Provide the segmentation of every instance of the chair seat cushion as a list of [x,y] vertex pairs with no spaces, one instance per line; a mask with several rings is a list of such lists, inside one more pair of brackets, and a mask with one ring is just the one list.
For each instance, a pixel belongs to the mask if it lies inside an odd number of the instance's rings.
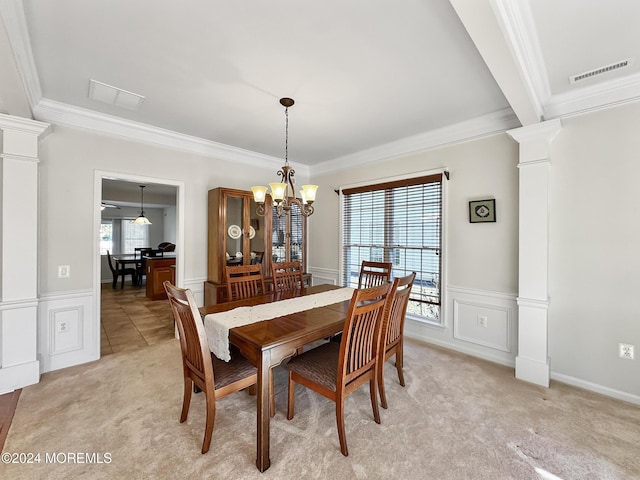
[[288,370],[296,373],[310,380],[327,388],[332,391],[336,391],[338,360],[339,360],[340,344],[336,342],[328,342],[313,349],[291,358],[285,366]]
[[240,354],[233,355],[229,362],[222,361],[212,354],[211,355],[213,363],[215,386],[214,384],[214,389],[219,389],[257,373],[257,368],[250,363],[245,357]]

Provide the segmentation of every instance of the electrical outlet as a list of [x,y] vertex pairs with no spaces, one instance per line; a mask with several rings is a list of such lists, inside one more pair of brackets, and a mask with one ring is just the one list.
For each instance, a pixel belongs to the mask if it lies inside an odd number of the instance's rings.
[[69,330],[69,326],[67,322],[65,321],[60,321],[58,322],[57,323],[57,333],[63,333],[68,331]]
[[59,265],[58,268],[58,278],[69,278],[70,276],[70,266],[68,265]]
[[625,359],[634,360],[635,358],[635,349],[634,345],[628,344],[619,343],[619,357]]
[[485,328],[488,326],[488,321],[487,316],[478,315],[477,320],[478,326]]

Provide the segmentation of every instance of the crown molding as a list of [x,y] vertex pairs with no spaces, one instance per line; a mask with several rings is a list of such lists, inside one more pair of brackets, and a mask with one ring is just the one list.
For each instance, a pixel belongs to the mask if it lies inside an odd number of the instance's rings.
[[552,96],[545,108],[545,119],[573,116],[593,111],[612,107],[621,104],[640,100],[640,74],[634,74],[602,83],[573,90],[565,93]]
[[42,92],[30,42],[22,0],[0,0],[0,16],[2,16],[16,62],[18,69],[20,72],[25,89],[28,101],[32,109],[39,103],[42,97]]
[[408,155],[422,152],[452,144],[470,141],[522,126],[511,109],[507,108],[493,113],[392,142],[387,143],[379,146],[317,164],[311,167],[311,175],[315,176],[325,174]]
[[[54,101],[44,98],[34,109],[34,116],[38,119],[54,124],[59,124],[90,131],[122,137],[132,140],[188,152],[227,161],[260,168],[273,168],[278,169],[282,167],[283,159],[187,135],[141,123],[112,116]],[[302,175],[309,175],[309,167],[301,164],[292,164],[298,173]]]

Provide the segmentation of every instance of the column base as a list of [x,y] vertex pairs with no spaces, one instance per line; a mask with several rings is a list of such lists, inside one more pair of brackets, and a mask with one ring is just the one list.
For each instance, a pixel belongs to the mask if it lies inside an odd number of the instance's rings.
[[40,378],[40,366],[39,361],[35,361],[11,366],[4,366],[0,368],[0,395],[2,394],[9,393],[21,388],[38,383]]
[[547,388],[549,387],[550,373],[550,367],[548,358],[546,362],[541,362],[524,357],[518,356],[515,363],[515,375],[517,379],[536,384]]

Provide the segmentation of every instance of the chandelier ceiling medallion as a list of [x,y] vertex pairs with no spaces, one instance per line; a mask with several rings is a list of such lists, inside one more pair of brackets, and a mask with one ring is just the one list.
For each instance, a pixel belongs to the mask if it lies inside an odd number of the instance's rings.
[[[284,214],[288,214],[294,204],[298,206],[302,215],[309,216],[313,214],[314,210],[312,205],[315,200],[318,185],[302,185],[299,193],[301,198],[297,198],[295,194],[295,171],[289,166],[288,159],[288,108],[295,104],[293,99],[284,97],[280,99],[280,104],[285,107],[285,164],[277,173],[281,181],[280,183],[269,183],[271,189],[270,194],[275,204],[276,210],[276,214],[279,218]],[[263,216],[266,214],[264,206],[268,188],[263,186],[253,186],[251,189],[254,196],[254,200],[258,205],[256,211],[258,215]]]

